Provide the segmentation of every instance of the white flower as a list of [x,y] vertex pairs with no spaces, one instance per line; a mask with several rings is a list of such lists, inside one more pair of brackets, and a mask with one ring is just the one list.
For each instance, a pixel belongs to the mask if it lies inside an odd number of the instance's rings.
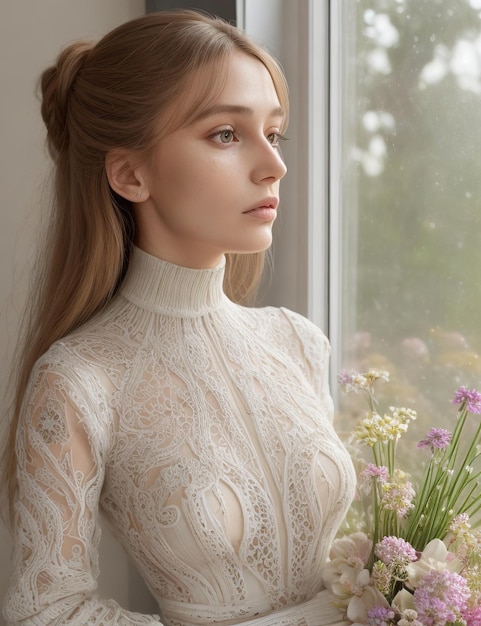
[[367,613],[368,609],[380,606],[390,608],[390,606],[383,594],[371,585],[367,584],[356,596],[352,597],[348,604],[347,611],[347,617],[353,624],[353,626],[365,626],[367,622]]
[[323,568],[323,581],[325,586],[335,597],[339,606],[347,607],[352,597],[362,595],[365,587],[369,584],[370,574],[366,566],[372,547],[372,542],[364,533],[358,532],[345,537],[335,540],[330,552],[330,560]]
[[405,589],[403,589],[397,593],[392,602],[392,608],[396,610],[401,616],[398,622],[397,621],[398,626],[424,626],[417,618],[417,612],[414,607],[413,595]]
[[400,590],[393,599],[392,604],[393,608],[395,608],[401,613],[402,613],[408,610],[414,610],[413,594],[412,594],[405,589]]
[[346,607],[353,596],[362,593],[363,588],[369,583],[370,575],[368,571],[359,559],[350,560],[344,559],[334,559],[326,564],[323,570],[323,578],[324,586],[336,597],[339,606]]
[[345,537],[339,538],[334,541],[330,551],[330,559],[344,559],[348,560],[355,558],[360,559],[365,566],[367,564],[372,548],[372,540],[368,538],[366,534],[362,532],[355,532]]
[[418,586],[421,579],[429,572],[433,570],[439,571],[446,570],[453,572],[459,572],[462,566],[461,562],[452,555],[447,549],[445,545],[441,540],[436,538],[429,542],[426,546],[418,560],[407,565],[406,569],[408,576],[406,583],[410,587],[414,589]]

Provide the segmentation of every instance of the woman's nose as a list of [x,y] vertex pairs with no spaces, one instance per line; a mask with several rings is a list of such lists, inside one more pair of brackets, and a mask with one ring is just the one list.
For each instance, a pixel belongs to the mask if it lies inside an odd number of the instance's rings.
[[256,157],[256,165],[253,171],[255,182],[261,182],[267,179],[271,179],[274,182],[283,178],[287,172],[287,168],[281,154],[279,147],[274,146],[269,142],[266,139]]

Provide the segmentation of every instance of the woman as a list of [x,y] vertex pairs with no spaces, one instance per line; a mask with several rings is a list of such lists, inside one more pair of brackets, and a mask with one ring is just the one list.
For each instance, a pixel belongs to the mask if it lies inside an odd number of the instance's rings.
[[[332,405],[327,388],[328,344],[323,334],[306,319],[285,309],[248,308],[240,304],[254,291],[277,212],[280,181],[286,170],[278,148],[287,119],[287,88],[277,62],[234,27],[194,12],[151,14],[118,27],[95,45],[79,42],[68,47],[42,76],[42,112],[56,169],[56,205],[50,253],[23,360],[9,442],[8,473],[14,543],[14,573],[3,611],[10,624],[140,625],[333,624],[343,620],[322,590],[322,570],[331,542],[349,504],[354,480],[350,459],[332,429]],[[100,510],[139,569],[159,605],[162,617],[134,614],[96,596]]]

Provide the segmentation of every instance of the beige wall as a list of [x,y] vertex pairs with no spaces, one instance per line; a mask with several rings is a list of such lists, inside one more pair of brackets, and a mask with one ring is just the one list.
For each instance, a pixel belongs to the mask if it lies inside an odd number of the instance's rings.
[[[39,106],[34,94],[36,80],[41,70],[53,60],[60,47],[80,37],[96,38],[119,23],[144,13],[144,0],[0,0],[0,210],[0,353],[3,357],[0,363],[0,389],[5,388],[20,313],[24,300],[28,261],[42,212],[42,185],[48,170],[48,162],[43,145],[44,133],[39,114]],[[124,605],[141,610],[150,610],[150,600],[113,539],[105,532],[103,543],[102,560],[101,593],[113,596]],[[6,530],[0,529],[0,604],[6,591],[10,558],[10,545]]]

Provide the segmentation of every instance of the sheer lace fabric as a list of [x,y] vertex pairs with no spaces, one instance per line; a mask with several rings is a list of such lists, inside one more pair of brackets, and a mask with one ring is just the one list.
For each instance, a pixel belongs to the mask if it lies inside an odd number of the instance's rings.
[[[224,266],[209,270],[192,270],[171,265],[136,249],[119,296],[100,315],[67,338],[53,345],[35,366],[26,400],[18,439],[19,471],[19,497],[16,508],[14,573],[4,610],[9,623],[35,624],[118,625],[162,624],[180,626],[199,624],[235,624],[309,601],[321,588],[321,573],[331,542],[353,495],[354,476],[350,459],[332,428],[332,404],[327,387],[328,344],[323,334],[303,317],[282,308],[247,309],[231,303],[222,292]],[[161,617],[129,613],[112,601],[96,598],[100,509],[137,566],[159,604]],[[287,624],[313,623],[288,617]]]

